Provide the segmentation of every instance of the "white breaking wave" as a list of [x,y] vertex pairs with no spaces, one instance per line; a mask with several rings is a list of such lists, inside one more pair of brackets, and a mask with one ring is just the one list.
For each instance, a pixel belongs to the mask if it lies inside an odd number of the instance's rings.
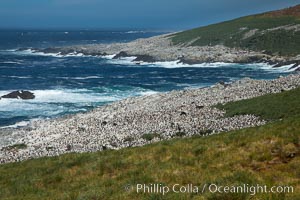
[[229,66],[233,64],[229,63],[225,63],[221,62],[211,63],[193,64],[192,65],[188,64],[180,63],[178,59],[177,61],[171,61],[161,62],[149,63],[143,62],[139,64],[142,65],[147,65],[155,67],[173,68],[192,68],[190,67],[199,68],[215,68]]
[[101,58],[110,59],[114,59],[112,58],[116,56],[116,54],[114,54],[110,55],[100,56]]
[[180,60],[172,61],[166,61],[150,63],[146,62],[138,62],[132,61],[137,57],[127,57],[116,59],[112,59],[114,55],[109,55],[111,56],[107,56],[104,58],[108,59],[108,63],[115,64],[125,65],[130,66],[143,66],[154,67],[171,68],[169,69],[178,68],[216,68],[225,67],[254,68],[262,69],[270,72],[279,73],[283,73],[292,72],[298,69],[296,68],[298,67],[291,69],[292,65],[294,64],[274,68],[275,65],[271,65],[267,63],[256,63],[248,64],[232,63],[218,62],[212,63],[190,64],[181,63]]
[[19,51],[17,50],[11,52],[14,52],[15,54],[26,55],[32,55],[43,56],[60,57],[58,58],[65,57],[93,57],[89,55],[83,55],[85,54],[75,52],[64,55],[61,54],[61,52],[55,53],[48,53],[36,51],[32,49],[28,49]]
[[229,63],[219,62],[211,63],[193,64],[189,64],[179,63],[179,59],[178,61],[161,62],[149,63],[143,62],[138,64],[140,65],[144,65],[152,67],[174,68],[211,68],[230,67],[248,68],[252,68],[261,69],[271,72],[280,73],[292,72],[296,70],[298,68],[290,69],[293,65],[294,64],[283,66],[276,68],[272,67],[275,65],[272,65],[265,63],[242,64],[236,63]]
[[10,52],[14,52],[18,50],[19,49],[6,49],[8,50],[4,50],[2,51]]
[[144,31],[129,31],[124,33],[130,34],[143,33],[147,33]]
[[[114,96],[110,96],[110,94],[101,94],[91,93],[93,92],[88,90],[82,89],[74,90],[70,90],[35,90],[31,91],[35,94],[35,99],[30,100],[12,99],[8,99],[2,98],[0,101],[0,112],[16,112],[20,113],[37,112],[46,112],[45,114],[50,116],[58,114],[62,112],[65,112],[67,108],[66,108],[61,104],[67,103],[71,103],[79,106],[88,106],[92,103],[97,102],[110,102],[120,99]],[[4,95],[9,93],[11,91],[0,91],[0,96]]]
[[26,55],[31,55],[46,56],[60,57],[64,57],[63,56],[59,54],[61,53],[50,53],[38,52],[32,49],[25,49],[27,50],[15,51],[14,52],[15,54]]
[[98,102],[102,102],[113,101],[118,100],[115,98],[110,96],[106,96],[102,94],[97,94],[92,92],[92,91],[84,89],[80,89],[74,90],[67,89],[65,90],[36,90],[32,91],[36,96],[36,98],[32,100],[33,102],[54,103],[79,103]]
[[[258,67],[267,71],[272,72],[280,72],[278,73],[283,72],[281,73],[291,72],[295,71],[297,68],[298,67],[291,69],[291,68],[294,64],[282,66],[280,67],[275,67],[274,69],[274,65],[264,64],[266,63],[261,63],[257,65],[259,66]],[[250,66],[253,65],[253,67],[258,66],[254,64],[249,64]]]
[[[16,99],[10,99],[2,98],[0,101],[0,109],[1,117],[10,118],[20,116],[25,116],[29,118],[36,118],[36,116],[49,117],[57,116],[68,113],[74,113],[87,111],[88,107],[92,107],[106,103],[112,102],[123,99],[127,97],[156,94],[156,92],[150,90],[146,90],[139,88],[133,88],[126,90],[120,90],[108,88],[98,88],[102,91],[98,93],[92,90],[84,89],[66,89],[44,90],[32,90],[35,96],[35,99],[28,100]],[[16,127],[25,126],[30,122],[26,121],[21,122],[8,127]],[[4,91],[0,91],[0,96],[10,93],[12,91]]]
[[108,58],[107,62],[111,64],[127,65],[130,65],[135,66],[136,64],[136,63],[132,61],[137,58],[133,56],[131,57],[124,57],[116,59],[112,59],[111,56],[108,56],[103,58]]
[[6,61],[4,62],[0,62],[2,64],[22,64],[20,62],[10,61]]
[[24,79],[30,79],[33,77],[29,76],[3,76],[1,77],[7,78],[11,78]]
[[139,93],[143,96],[147,96],[159,93],[155,91],[144,91],[146,92],[141,92]]
[[30,121],[22,121],[15,123],[16,124],[6,126],[0,127],[0,129],[11,128],[18,128],[28,126],[30,123]]
[[291,69],[294,64],[274,68],[274,66],[267,63],[256,63],[248,64],[232,63],[218,62],[212,63],[190,64],[186,64],[182,63],[178,60],[174,61],[167,61],[150,63],[146,62],[135,62],[136,56],[127,57],[123,57],[118,59],[112,59],[117,54],[102,56],[95,56],[85,55],[81,53],[73,52],[75,53],[70,53],[66,55],[61,55],[60,52],[56,53],[51,53],[37,52],[31,49],[21,51],[13,50],[9,50],[19,54],[25,54],[45,56],[62,57],[99,57],[107,60],[107,63],[112,64],[124,65],[129,66],[143,66],[154,67],[171,68],[169,69],[176,68],[208,68],[231,67],[235,67],[256,68],[265,70],[269,72],[280,73],[285,73],[292,72],[298,69],[298,67]]
[[95,79],[101,79],[105,77],[97,76],[88,76],[86,77],[56,77],[58,78],[70,80],[74,79],[72,80],[80,80]]

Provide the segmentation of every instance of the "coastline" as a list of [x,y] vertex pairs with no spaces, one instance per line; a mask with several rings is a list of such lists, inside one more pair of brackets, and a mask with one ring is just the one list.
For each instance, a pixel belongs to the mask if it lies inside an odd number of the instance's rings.
[[[95,109],[89,112],[82,114],[76,114],[52,120],[42,120],[33,122],[30,126],[20,129],[12,130],[11,134],[6,135],[6,144],[1,146],[0,155],[0,163],[15,162],[35,158],[47,156],[55,156],[72,152],[91,152],[109,149],[117,149],[148,144],[156,141],[165,140],[180,136],[186,137],[194,135],[207,135],[250,127],[263,125],[267,122],[255,116],[249,115],[245,115],[228,118],[224,117],[225,112],[214,107],[218,103],[223,103],[256,97],[271,93],[277,93],[296,88],[300,86],[300,74],[293,74],[273,80],[254,80],[247,78],[228,84],[220,83],[210,87],[160,93],[147,96],[134,97],[112,103]],[[19,144],[25,144],[26,148],[22,149],[10,148],[6,148]],[[144,136],[148,135],[151,139]]]
[[216,63],[220,62],[227,63],[239,63],[243,64],[264,63],[271,65],[275,68],[279,68],[283,66],[290,65],[290,69],[294,69],[296,71],[300,70],[300,56],[288,56],[270,55],[264,52],[258,52],[250,50],[236,48],[232,48],[221,45],[211,46],[190,46],[190,44],[186,44],[174,45],[171,40],[173,33],[166,34],[142,39],[138,39],[131,42],[123,43],[100,44],[86,45],[80,45],[61,47],[57,47],[42,49],[33,49],[32,51],[37,53],[54,54],[62,56],[72,55],[101,56],[108,56],[114,59],[127,58],[134,58],[131,60],[137,64],[145,63],[166,62],[175,61],[179,63],[191,65],[195,64],[212,63]]

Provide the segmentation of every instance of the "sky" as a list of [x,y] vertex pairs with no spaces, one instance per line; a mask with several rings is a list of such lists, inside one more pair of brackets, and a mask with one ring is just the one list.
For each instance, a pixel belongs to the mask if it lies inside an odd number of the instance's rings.
[[0,29],[10,28],[33,29],[131,29],[176,30],[182,30],[206,25],[235,18],[247,15],[284,8],[295,5],[300,4],[300,0],[0,0]]

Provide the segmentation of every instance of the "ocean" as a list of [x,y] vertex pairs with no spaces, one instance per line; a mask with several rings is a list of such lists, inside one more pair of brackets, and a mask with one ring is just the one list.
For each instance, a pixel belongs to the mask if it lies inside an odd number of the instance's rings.
[[[32,100],[0,99],[0,127],[17,127],[27,125],[31,120],[51,118],[81,112],[85,112],[102,105],[129,97],[153,94],[159,92],[164,92],[189,88],[196,88],[209,86],[221,81],[230,82],[246,77],[257,79],[271,79],[291,73],[289,66],[273,69],[268,64],[244,64],[210,63],[194,65],[179,64],[175,61],[171,62],[145,63],[138,65],[131,62],[132,58],[113,60],[111,56],[95,56],[71,55],[63,56],[52,54],[35,53],[29,49],[72,45],[106,43],[127,42],[140,38],[145,38],[161,34],[164,32],[142,31],[87,31],[52,31],[0,30],[0,96],[16,90],[28,90],[34,93],[36,98]],[[25,50],[18,51],[21,48]]]

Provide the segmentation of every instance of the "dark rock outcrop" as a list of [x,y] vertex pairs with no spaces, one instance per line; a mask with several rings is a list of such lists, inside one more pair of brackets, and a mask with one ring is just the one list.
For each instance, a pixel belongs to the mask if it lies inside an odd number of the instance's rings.
[[199,61],[200,60],[189,59],[183,58],[179,58],[181,59],[177,62],[179,63],[191,65],[195,64],[199,64],[204,63]]
[[[58,53],[60,50],[57,48],[45,48],[47,49],[40,50],[38,51],[45,53]],[[65,51],[67,51],[66,49]]]
[[92,52],[88,53],[83,51],[81,52],[77,52],[79,53],[83,53],[84,55],[97,56],[104,56],[108,55],[106,52],[102,53],[96,52]]
[[113,59],[117,59],[127,57],[133,56],[137,57],[132,61],[135,62],[146,62],[151,63],[156,62],[156,59],[153,57],[149,55],[130,55],[127,53],[123,51],[121,51],[121,52],[114,56]]
[[4,95],[0,98],[4,98],[19,99],[25,99],[23,100],[34,99],[35,97],[36,96],[32,93],[28,91],[24,91],[22,90],[20,91],[14,91],[6,95]]
[[156,62],[156,59],[153,57],[149,55],[136,55],[136,59],[132,60],[135,62],[145,62],[152,63]]
[[21,48],[17,49],[17,51],[25,51],[30,49],[28,48]]
[[[71,54],[76,52],[72,49],[61,49],[63,50],[59,50],[61,56],[62,55],[66,55]],[[58,53],[57,51],[56,53]]]
[[121,52],[114,56],[113,59],[118,59],[124,57],[129,57],[129,56],[126,52],[122,51]]

